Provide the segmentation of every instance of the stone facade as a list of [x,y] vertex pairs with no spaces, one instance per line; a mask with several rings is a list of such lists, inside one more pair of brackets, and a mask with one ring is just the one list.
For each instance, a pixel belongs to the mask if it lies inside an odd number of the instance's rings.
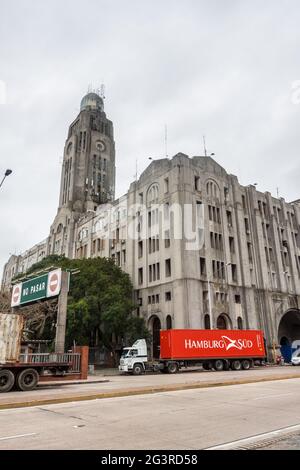
[[[111,257],[132,278],[138,309],[137,314],[143,316],[154,333],[153,355],[158,355],[157,333],[160,328],[234,328],[263,328],[270,353],[275,351],[279,345],[300,338],[300,322],[298,306],[300,290],[300,202],[287,203],[284,199],[276,199],[270,194],[257,191],[255,186],[241,186],[236,176],[229,174],[210,157],[190,157],[179,153],[171,159],[154,160],[136,181],[131,184],[128,193],[114,201],[115,175],[115,157],[112,122],[106,119],[101,98],[93,93],[82,99],[81,112],[70,128],[64,151],[59,208],[48,239],[20,256],[12,256],[4,268],[3,288],[8,287],[13,276],[25,272],[33,263],[52,253],[63,254],[69,257]],[[188,207],[194,215],[201,209],[203,223],[201,227],[201,242],[197,248],[189,249],[189,238],[184,232],[182,237],[176,235],[176,218],[172,211],[175,206],[184,214]],[[188,219],[180,221],[184,229]]]

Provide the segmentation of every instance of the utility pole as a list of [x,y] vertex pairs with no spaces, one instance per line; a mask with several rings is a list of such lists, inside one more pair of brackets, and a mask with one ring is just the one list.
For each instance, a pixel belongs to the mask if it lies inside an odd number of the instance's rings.
[[69,281],[70,273],[62,270],[61,279],[61,289],[60,294],[58,298],[58,302],[57,321],[56,327],[55,350],[56,353],[65,353],[65,339],[66,331],[67,309],[68,295],[69,285]]

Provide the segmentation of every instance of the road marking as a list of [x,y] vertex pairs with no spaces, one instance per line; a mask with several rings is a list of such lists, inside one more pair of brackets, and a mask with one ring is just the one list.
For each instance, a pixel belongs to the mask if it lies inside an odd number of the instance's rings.
[[287,393],[283,394],[270,395],[265,395],[258,397],[254,398],[254,400],[268,399],[272,398],[276,398],[286,396],[294,395],[294,393]]
[[269,432],[256,435],[246,438],[234,441],[211,447],[204,449],[205,450],[230,450],[243,448],[247,448],[255,447],[255,445],[262,444],[260,445],[267,444],[267,440],[269,445],[272,441],[278,439],[283,438],[289,435],[300,431],[300,424],[297,425],[295,425]]
[[12,436],[2,437],[1,436],[0,441],[14,439],[25,437],[32,436],[36,435],[38,433],[27,433],[29,434],[24,434]]

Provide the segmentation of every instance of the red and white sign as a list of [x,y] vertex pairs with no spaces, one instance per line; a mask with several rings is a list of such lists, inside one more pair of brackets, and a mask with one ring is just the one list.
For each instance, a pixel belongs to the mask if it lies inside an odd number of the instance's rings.
[[61,287],[61,269],[58,269],[53,271],[49,272],[48,277],[47,293],[47,297],[53,297],[59,295]]
[[20,283],[13,286],[13,288],[11,302],[11,307],[15,307],[20,305],[21,295],[22,287],[22,283]]

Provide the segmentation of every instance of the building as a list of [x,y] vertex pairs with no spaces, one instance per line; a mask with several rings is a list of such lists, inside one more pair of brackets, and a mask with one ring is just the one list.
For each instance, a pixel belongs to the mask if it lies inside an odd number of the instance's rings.
[[256,190],[255,186],[241,186],[236,176],[230,174],[210,157],[190,157],[180,153],[169,159],[154,160],[135,182],[131,184],[127,194],[115,201],[115,152],[112,122],[106,118],[102,98],[93,92],[83,98],[79,115],[70,127],[65,147],[58,212],[46,240],[19,256],[12,256],[4,267],[2,287],[7,288],[15,274],[25,273],[32,264],[50,254],[63,254],[74,258],[103,256],[113,258],[117,264],[131,276],[138,305],[137,314],[144,317],[153,334],[153,357],[159,355],[159,329],[164,328],[189,328],[260,329],[264,330],[270,358],[280,348],[288,359],[293,341],[300,339],[300,200],[289,203]]

